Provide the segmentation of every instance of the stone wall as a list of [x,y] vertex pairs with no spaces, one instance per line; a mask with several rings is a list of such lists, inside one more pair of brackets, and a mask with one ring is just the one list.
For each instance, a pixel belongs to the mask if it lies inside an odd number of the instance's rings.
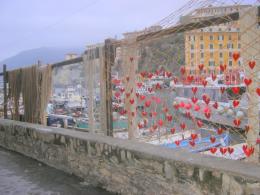
[[133,141],[121,140],[108,137],[98,136],[94,134],[64,129],[53,128],[7,120],[0,119],[0,145],[6,148],[23,154],[30,157],[38,160],[48,165],[83,178],[89,183],[106,189],[109,191],[117,192],[123,194],[145,194],[149,195],[168,194],[170,195],[181,194],[260,194],[260,166],[243,162],[226,160],[217,158],[188,153],[180,150],[174,150],[137,142]]

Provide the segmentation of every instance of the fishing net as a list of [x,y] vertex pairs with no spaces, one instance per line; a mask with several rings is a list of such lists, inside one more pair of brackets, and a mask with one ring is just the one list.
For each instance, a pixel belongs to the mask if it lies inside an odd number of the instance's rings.
[[[26,68],[10,71],[8,73],[9,92],[8,96],[9,100],[13,103],[13,109],[11,109],[12,119],[16,120],[20,120],[20,114],[24,114],[23,115],[23,120],[26,122],[44,124],[46,123],[46,115],[45,110],[51,94],[52,72],[51,66],[48,66],[41,68],[37,66],[34,66]],[[19,108],[23,107],[24,112],[21,113]]]

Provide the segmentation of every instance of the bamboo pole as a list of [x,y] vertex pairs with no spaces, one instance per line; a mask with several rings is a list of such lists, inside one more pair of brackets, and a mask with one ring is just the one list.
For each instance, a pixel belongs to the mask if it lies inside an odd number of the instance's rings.
[[105,97],[104,97],[106,102],[105,103],[106,107],[105,108],[106,118],[106,122],[107,136],[113,136],[113,120],[112,101],[112,83],[111,66],[115,65],[114,64],[115,56],[115,49],[114,40],[110,39],[106,39],[105,41],[104,50],[104,72],[103,72],[106,89],[105,93]]
[[[260,107],[259,101],[259,97],[256,93],[256,90],[259,85],[260,65],[260,45],[259,41],[260,35],[260,29],[258,25],[258,7],[253,7],[246,10],[240,11],[240,22],[241,36],[242,50],[241,55],[245,69],[246,77],[252,79],[252,84],[248,86],[248,99],[249,97],[248,106],[248,125],[250,126],[250,130],[247,134],[247,144],[254,147],[254,153],[249,157],[248,161],[253,162],[259,162],[259,146],[255,144],[259,134],[259,105]],[[251,61],[255,61],[256,64],[253,70],[247,65]]]

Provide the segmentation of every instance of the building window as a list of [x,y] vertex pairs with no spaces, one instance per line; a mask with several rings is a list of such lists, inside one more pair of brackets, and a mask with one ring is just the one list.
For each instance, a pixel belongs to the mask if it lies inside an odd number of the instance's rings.
[[241,48],[241,44],[239,42],[238,47],[239,50]]
[[204,58],[204,53],[201,53],[201,58]]
[[238,40],[241,40],[241,36],[239,34],[238,36]]
[[193,60],[194,56],[194,53],[191,53],[191,57]]
[[189,35],[188,38],[189,42],[191,39],[191,37]]
[[202,43],[200,46],[200,49],[204,49],[204,45]]
[[238,64],[240,67],[241,65],[241,61],[239,59]]
[[221,58],[223,58],[223,53],[221,51],[219,54],[220,59]]
[[212,28],[209,28],[209,31],[212,32]]
[[223,41],[224,39],[224,35],[218,35],[218,40]]
[[195,45],[191,44],[191,50],[194,50],[194,46]]
[[213,49],[214,48],[212,43],[211,45],[210,43],[210,49]]
[[213,58],[213,52],[210,52],[210,58]]
[[232,36],[230,35],[229,34],[228,40],[232,40]]
[[213,40],[213,35],[210,35],[210,40]]
[[222,49],[223,47],[223,45],[221,44],[219,44],[219,49]]
[[229,61],[229,66],[232,66],[232,61]]
[[232,58],[232,52],[229,52],[229,58]]
[[[203,40],[203,36],[201,34],[200,38],[201,42]],[[203,30],[203,29],[202,28],[202,30]]]

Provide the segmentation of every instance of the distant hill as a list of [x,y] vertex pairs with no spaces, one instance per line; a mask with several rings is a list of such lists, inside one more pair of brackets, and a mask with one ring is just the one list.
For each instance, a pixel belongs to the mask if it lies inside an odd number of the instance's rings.
[[49,63],[53,63],[57,62],[62,61],[65,59],[65,55],[68,53],[75,53],[79,55],[83,53],[84,52],[84,48],[65,48],[45,47],[41,47],[43,48],[39,48],[23,51],[14,56],[8,58],[0,62],[0,64],[6,64],[8,70],[14,69],[20,67],[28,66],[34,64],[36,64],[39,60],[44,64]]

